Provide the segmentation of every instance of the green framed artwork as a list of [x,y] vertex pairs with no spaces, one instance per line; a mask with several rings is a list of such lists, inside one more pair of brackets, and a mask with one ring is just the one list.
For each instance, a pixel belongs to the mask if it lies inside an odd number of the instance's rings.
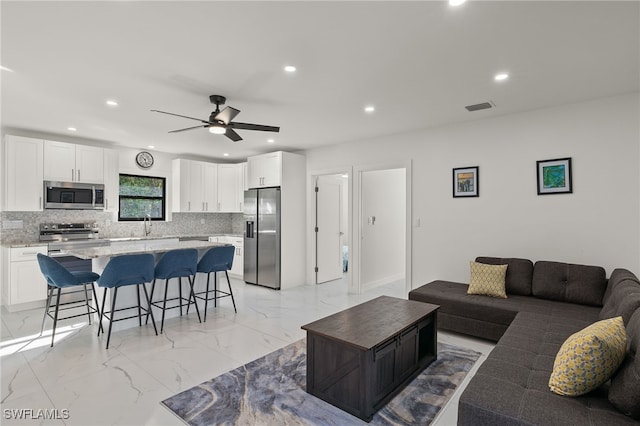
[[537,161],[537,190],[538,195],[542,195],[568,193],[572,193],[572,187],[571,158],[555,159]]

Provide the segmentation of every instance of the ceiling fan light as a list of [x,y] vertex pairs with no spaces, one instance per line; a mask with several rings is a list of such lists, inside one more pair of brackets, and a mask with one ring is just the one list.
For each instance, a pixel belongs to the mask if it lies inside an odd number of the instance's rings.
[[208,128],[210,133],[221,135],[226,133],[226,128],[221,126],[212,126]]

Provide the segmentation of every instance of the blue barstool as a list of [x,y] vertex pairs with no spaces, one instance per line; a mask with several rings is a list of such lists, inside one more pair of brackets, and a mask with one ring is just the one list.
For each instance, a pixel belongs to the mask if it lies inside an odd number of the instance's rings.
[[[217,299],[230,296],[233,304],[234,310],[237,313],[235,302],[228,274],[228,272],[232,267],[235,250],[235,246],[220,246],[214,247],[208,250],[198,263],[197,272],[203,273],[207,273],[207,281],[206,290],[202,292],[196,293],[196,297],[205,301],[205,305],[204,320],[206,320],[208,301],[212,299],[217,307]],[[229,293],[218,289],[217,272],[224,271],[228,283]],[[209,297],[210,287],[210,279],[211,273],[214,273],[214,284],[213,295]],[[204,293],[204,297],[200,296]]]
[[[187,302],[187,315],[190,304],[196,304],[196,311],[200,322],[202,322],[193,291],[194,282],[196,271],[198,254],[196,249],[181,249],[167,252],[162,256],[155,267],[154,278],[151,291],[151,300],[153,300],[153,295],[155,288],[156,280],[161,279],[165,280],[164,298],[161,305],[159,301],[151,302],[152,306],[162,310],[161,329],[160,333],[163,333],[165,313],[168,309],[180,308],[180,315],[183,315],[182,305],[183,300]],[[167,299],[167,293],[169,282],[171,278],[178,278],[179,282],[179,296],[173,298]],[[187,278],[190,286],[188,299],[183,298],[182,293],[182,277]],[[166,307],[168,299],[170,301],[179,300],[179,305]]]
[[[100,277],[97,281],[99,286],[104,288],[104,292],[101,306],[102,316],[109,320],[108,336],[107,339],[106,348],[108,350],[113,322],[134,318],[138,317],[140,327],[142,324],[142,310],[150,314],[156,335],[158,334],[151,308],[150,298],[145,285],[146,282],[150,282],[154,276],[154,257],[150,254],[135,254],[131,255],[124,255],[111,258]],[[116,301],[119,288],[136,284],[137,306],[116,309]],[[123,318],[114,319],[114,313],[137,308],[138,314]],[[105,313],[104,307],[108,288],[112,291],[111,310]],[[147,308],[142,308],[140,301],[140,287],[142,287],[147,301]],[[99,328],[98,337],[101,330]]]
[[[71,272],[54,259],[38,252],[37,257],[40,269],[47,281],[47,286],[48,292],[45,310],[43,317],[40,336],[43,334],[46,317],[48,316],[53,319],[53,325],[51,345],[53,348],[56,328],[58,320],[63,320],[77,317],[87,315],[89,323],[91,325],[91,314],[100,312],[97,308],[97,301],[94,283],[100,276],[92,272],[81,271]],[[67,304],[71,306],[60,309],[60,300],[62,288],[73,287],[75,286],[83,286],[84,290],[85,299],[84,303],[87,309],[86,313],[71,315],[61,318],[58,317],[59,311],[78,308],[78,302],[72,302]],[[93,296],[96,301],[96,308],[92,307],[89,302],[86,284],[90,284],[93,292]],[[57,292],[54,315],[52,317],[50,311],[53,294],[57,287]]]

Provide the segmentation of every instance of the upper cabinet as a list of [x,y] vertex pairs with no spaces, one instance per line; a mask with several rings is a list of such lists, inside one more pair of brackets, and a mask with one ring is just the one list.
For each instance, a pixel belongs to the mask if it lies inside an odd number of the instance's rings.
[[41,211],[43,207],[43,141],[39,139],[7,135],[5,135],[5,167],[6,173],[4,177],[5,187],[5,195],[4,210],[9,211]]
[[104,180],[105,190],[104,195],[105,211],[116,212],[119,210],[119,154],[117,150],[111,149],[104,149]]
[[282,182],[282,151],[254,156],[248,158],[248,188],[253,188],[274,187],[281,186]]
[[180,159],[176,159],[172,161],[173,191],[173,212],[215,212],[218,210],[217,181],[217,164],[191,160]]
[[104,183],[104,157],[103,148],[53,141],[44,141],[44,180],[69,182],[100,183]]
[[218,211],[223,212],[241,212],[243,199],[243,169],[242,164],[218,164]]

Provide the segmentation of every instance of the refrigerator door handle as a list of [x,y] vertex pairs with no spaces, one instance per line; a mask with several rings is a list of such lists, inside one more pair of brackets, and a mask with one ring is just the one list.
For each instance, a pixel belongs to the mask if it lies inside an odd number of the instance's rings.
[[249,238],[254,238],[254,222],[252,221],[246,221],[246,237]]

